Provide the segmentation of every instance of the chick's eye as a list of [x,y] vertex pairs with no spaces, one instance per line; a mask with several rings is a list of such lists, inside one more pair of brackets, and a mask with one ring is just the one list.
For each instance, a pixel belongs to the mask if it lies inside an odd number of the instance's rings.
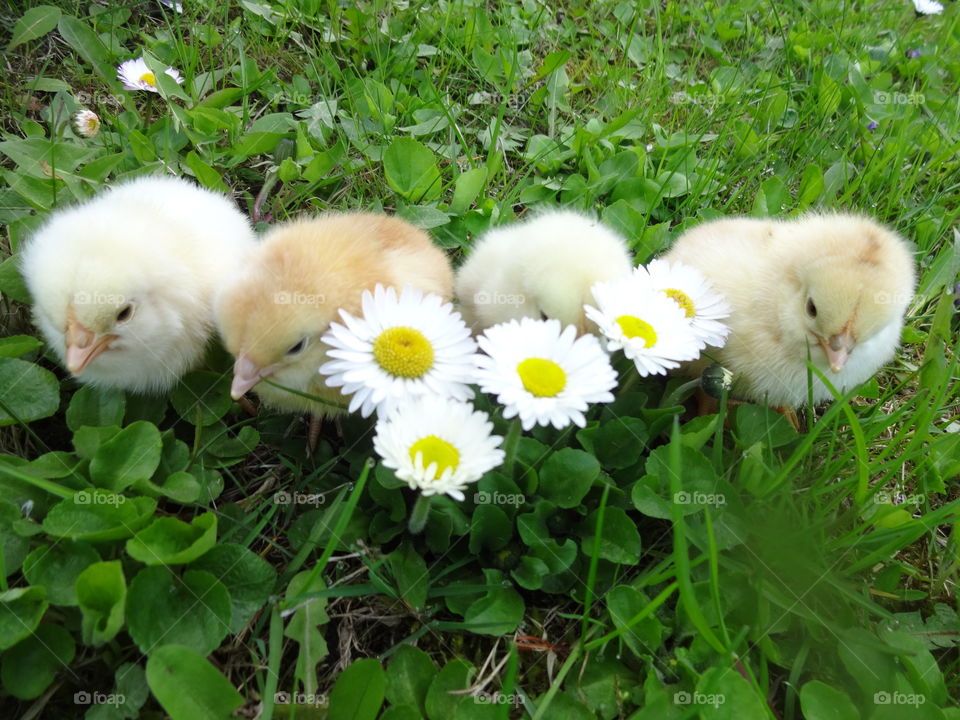
[[133,306],[128,304],[121,308],[118,312],[116,316],[116,322],[124,322],[128,320],[132,317],[133,311]]
[[288,355],[293,355],[298,353],[302,351],[305,347],[307,343],[306,337],[288,349],[286,353]]
[[808,315],[812,318],[817,318],[817,310],[816,306],[813,301],[812,298],[808,298],[806,305],[806,311]]

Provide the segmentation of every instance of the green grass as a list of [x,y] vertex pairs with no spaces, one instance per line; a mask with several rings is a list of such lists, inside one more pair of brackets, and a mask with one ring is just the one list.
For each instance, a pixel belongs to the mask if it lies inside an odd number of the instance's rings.
[[[263,704],[263,717],[460,718],[957,718],[960,687],[956,601],[960,391],[953,287],[960,269],[960,11],[952,2],[941,17],[916,17],[909,2],[576,3],[386,2],[185,2],[181,15],[148,1],[121,7],[63,1],[33,17],[51,22],[6,53],[7,81],[0,90],[0,220],[7,229],[0,280],[6,335],[32,334],[12,256],[52,208],[91,196],[105,183],[145,172],[175,172],[232,193],[262,225],[318,210],[365,208],[397,213],[426,228],[458,260],[478,234],[533,209],[557,204],[594,211],[629,239],[640,263],[663,251],[686,227],[722,215],[788,216],[822,208],[860,210],[897,230],[915,244],[920,279],[899,358],[864,387],[813,413],[802,436],[764,407],[741,406],[686,422],[662,403],[679,381],[638,380],[578,432],[539,429],[519,439],[513,468],[481,479],[476,492],[525,496],[521,505],[435,502],[422,535],[406,531],[414,499],[383,466],[370,469],[371,423],[352,417],[325,433],[314,456],[305,455],[303,419],[266,413],[252,419],[227,401],[229,360],[220,352],[168,400],[79,391],[35,342],[0,342],[0,412],[10,420],[0,436],[0,521],[4,566],[0,579],[0,706],[4,717],[228,717],[235,706]],[[144,567],[122,537],[77,537],[74,493],[92,485],[91,459],[156,446],[163,449],[118,505],[131,514],[108,522],[135,530],[155,516],[179,518],[183,553],[170,574]],[[159,95],[121,91],[113,68],[142,51],[186,76],[183,87],[163,84]],[[148,605],[159,594],[199,628],[169,645]],[[92,141],[75,136],[68,118],[83,105],[98,112],[104,127]],[[5,388],[29,366],[33,397],[15,397]],[[671,501],[680,491],[714,499],[695,506]],[[184,703],[202,692],[211,699],[207,716]],[[75,693],[99,694],[100,706],[79,705]],[[0,13],[9,30],[23,13],[9,7]],[[72,579],[95,560],[84,587]],[[502,434],[509,425],[487,404]],[[302,502],[278,503],[277,491]]]

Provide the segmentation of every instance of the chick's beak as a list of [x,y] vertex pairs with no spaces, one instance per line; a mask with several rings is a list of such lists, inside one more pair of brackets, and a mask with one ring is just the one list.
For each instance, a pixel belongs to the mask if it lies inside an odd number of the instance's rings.
[[843,332],[833,335],[827,340],[819,336],[818,339],[822,348],[827,356],[831,371],[838,374],[843,369],[856,342],[849,330],[845,329]]
[[110,343],[117,339],[118,335],[110,334],[98,335],[81,324],[70,313],[68,319],[65,335],[65,345],[66,349],[65,360],[66,366],[69,372],[76,377],[80,375],[90,364],[99,355],[110,348]]
[[273,371],[273,367],[262,368],[253,361],[245,354],[241,354],[237,359],[234,366],[234,374],[231,387],[231,396],[233,400],[238,400],[265,377],[269,376]]

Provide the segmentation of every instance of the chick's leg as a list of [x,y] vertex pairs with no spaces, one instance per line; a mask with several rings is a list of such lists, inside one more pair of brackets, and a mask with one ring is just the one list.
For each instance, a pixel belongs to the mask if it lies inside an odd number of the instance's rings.
[[308,456],[313,454],[316,449],[319,439],[322,427],[322,418],[317,415],[311,414],[309,421],[307,439],[307,452]]
[[778,406],[773,409],[783,416],[798,433],[802,431],[800,421],[796,411],[793,407],[785,406]]

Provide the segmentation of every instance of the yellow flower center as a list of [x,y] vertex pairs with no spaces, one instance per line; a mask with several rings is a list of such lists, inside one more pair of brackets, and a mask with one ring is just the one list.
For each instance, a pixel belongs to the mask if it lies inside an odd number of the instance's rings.
[[536,397],[555,397],[564,390],[567,382],[566,372],[554,361],[541,358],[527,358],[518,364],[517,371],[525,389]]
[[149,71],[144,73],[139,77],[139,81],[147,84],[153,87],[156,87],[156,77],[154,73]]
[[644,347],[648,348],[654,346],[657,341],[657,334],[653,326],[645,321],[637,317],[628,315],[622,315],[615,320],[627,338],[641,338],[644,342]]
[[422,464],[425,469],[435,462],[437,466],[435,477],[440,477],[449,468],[456,471],[460,458],[460,453],[454,445],[434,435],[430,435],[416,441],[410,448],[410,459],[415,463],[418,454],[422,454]]
[[692,299],[685,293],[678,289],[671,288],[664,290],[664,293],[678,304],[685,313],[687,318],[692,318],[696,315],[695,305]]
[[423,377],[434,365],[434,350],[428,339],[418,330],[407,327],[392,327],[383,331],[373,342],[373,355],[378,364],[387,372],[395,377],[414,378]]

